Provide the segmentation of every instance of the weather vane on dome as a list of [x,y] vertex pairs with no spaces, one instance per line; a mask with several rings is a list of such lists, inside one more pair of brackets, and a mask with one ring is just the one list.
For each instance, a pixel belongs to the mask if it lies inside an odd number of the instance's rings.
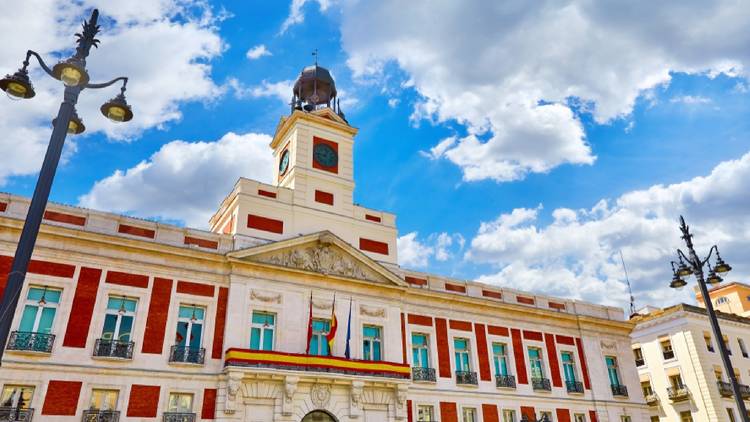
[[317,48],[312,52],[312,56],[314,56],[314,63],[316,67],[318,64],[318,50]]

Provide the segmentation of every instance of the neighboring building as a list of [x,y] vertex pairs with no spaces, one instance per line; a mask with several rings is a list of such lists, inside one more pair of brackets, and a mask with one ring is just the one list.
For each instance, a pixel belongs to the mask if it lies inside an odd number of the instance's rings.
[[[750,316],[750,285],[737,282],[731,282],[729,283],[723,283],[709,289],[709,296],[715,309],[722,312],[736,314],[742,316]],[[701,307],[705,307],[702,295],[697,287],[695,288],[697,304]]]
[[[292,114],[281,119],[271,145],[278,165],[273,185],[240,178],[211,220],[209,232],[62,205],[49,205],[14,322],[14,331],[2,362],[0,420],[33,414],[34,420],[55,421],[165,420],[170,421],[210,420],[264,422],[386,421],[515,422],[523,415],[563,422],[632,422],[645,420],[647,414],[630,349],[631,322],[624,320],[622,309],[536,295],[402,269],[397,265],[395,216],[353,204],[353,128],[335,106],[335,84],[325,68],[307,67],[296,83]],[[28,206],[28,199],[0,194],[0,273],[7,273]],[[327,338],[334,310],[339,325],[330,357]],[[351,359],[344,358],[349,315],[351,319]],[[308,314],[313,317],[311,338],[308,343]]]
[[[644,396],[651,409],[651,421],[701,422],[706,421],[741,421],[716,343],[717,339],[713,337],[706,310],[692,305],[681,304],[660,310],[637,315],[631,320],[637,324],[632,334],[634,356]],[[720,325],[725,336],[724,341],[730,351],[732,364],[741,386],[746,405],[750,406],[750,358],[747,351],[750,346],[750,319],[732,314],[718,313]]]

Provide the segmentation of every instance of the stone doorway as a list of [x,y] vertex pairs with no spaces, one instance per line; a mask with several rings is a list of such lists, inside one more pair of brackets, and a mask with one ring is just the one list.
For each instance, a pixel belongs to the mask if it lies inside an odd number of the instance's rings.
[[317,410],[307,414],[302,420],[301,422],[337,422],[337,420],[327,412],[319,410]]

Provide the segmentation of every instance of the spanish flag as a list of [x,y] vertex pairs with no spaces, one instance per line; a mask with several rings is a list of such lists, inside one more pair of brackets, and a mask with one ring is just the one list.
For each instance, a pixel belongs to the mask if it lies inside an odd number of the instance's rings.
[[330,329],[326,337],[328,345],[328,350],[329,356],[332,356],[335,338],[338,324],[335,312],[335,293],[332,306],[332,310],[331,323]]

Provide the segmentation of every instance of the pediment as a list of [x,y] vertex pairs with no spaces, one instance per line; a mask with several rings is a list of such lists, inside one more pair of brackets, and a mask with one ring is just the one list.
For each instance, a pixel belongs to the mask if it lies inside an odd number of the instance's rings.
[[326,231],[254,247],[238,251],[231,252],[228,256],[236,259],[284,268],[365,281],[377,283],[403,286],[407,286],[398,276],[330,232]]

